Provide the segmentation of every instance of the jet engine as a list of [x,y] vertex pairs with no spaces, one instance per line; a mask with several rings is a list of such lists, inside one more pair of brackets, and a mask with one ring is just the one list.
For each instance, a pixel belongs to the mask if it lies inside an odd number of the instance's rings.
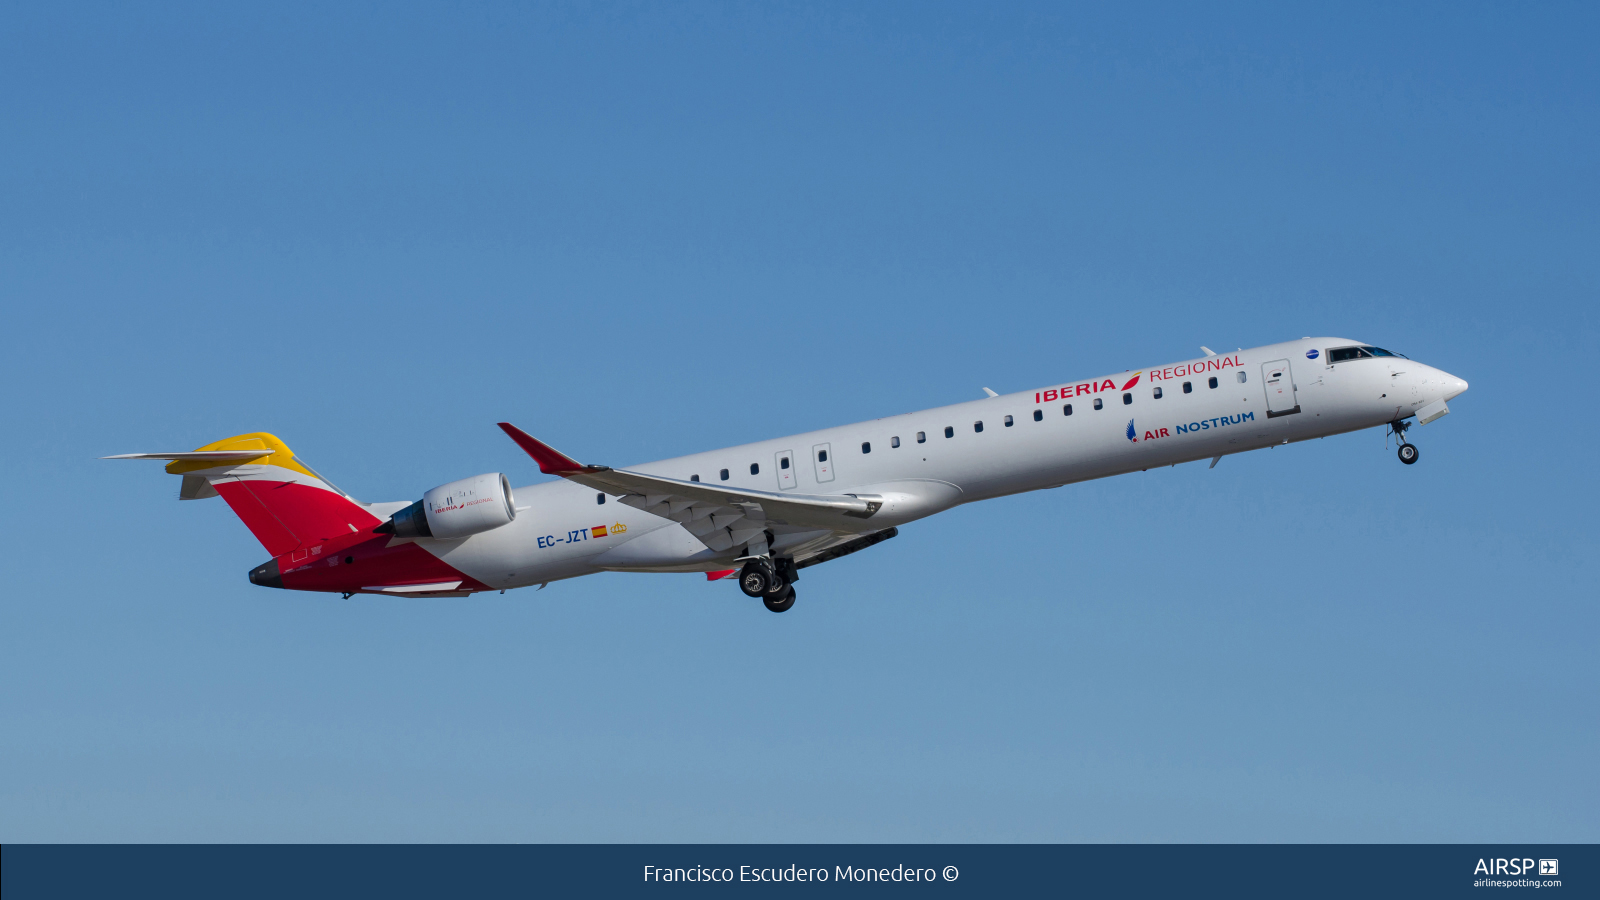
[[441,539],[457,539],[498,528],[513,521],[516,514],[514,498],[506,476],[500,473],[488,473],[449,483],[427,491],[422,499],[399,511],[377,530],[405,538],[430,537]]

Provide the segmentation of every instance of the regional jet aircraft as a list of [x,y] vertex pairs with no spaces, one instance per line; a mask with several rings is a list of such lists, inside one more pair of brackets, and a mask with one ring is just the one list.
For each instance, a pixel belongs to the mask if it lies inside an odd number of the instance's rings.
[[534,585],[600,572],[704,572],[714,579],[737,574],[741,590],[777,613],[793,606],[799,570],[868,548],[899,533],[897,527],[965,503],[1207,458],[1213,467],[1226,455],[1383,425],[1398,438],[1400,462],[1414,465],[1419,455],[1405,431],[1448,414],[1447,402],[1468,389],[1463,379],[1372,345],[1338,338],[1307,338],[1221,355],[1212,352],[1188,361],[1069,382],[969,402],[624,468],[580,463],[507,422],[499,427],[555,481],[513,489],[504,473],[484,474],[434,487],[416,501],[364,503],[339,490],[268,432],[238,435],[188,452],[128,454],[106,458],[168,460],[167,472],[182,476],[180,500],[222,496],[273,557],[248,573],[256,585],[297,590],[406,597],[453,597]]

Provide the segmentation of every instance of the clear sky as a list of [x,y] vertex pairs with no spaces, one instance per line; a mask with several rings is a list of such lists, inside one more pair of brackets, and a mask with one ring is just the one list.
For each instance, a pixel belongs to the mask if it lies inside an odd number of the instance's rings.
[[[919,4],[490,6],[9,4],[0,15],[0,368],[11,501],[0,521],[0,841],[1600,841],[1595,382],[1600,334],[1600,180],[1595,7],[1583,4],[1111,6]],[[545,479],[493,423],[507,418],[582,460],[623,465],[1176,360],[1308,335],[1346,335],[1408,354],[1471,382],[1450,416],[1412,432],[1422,460],[1403,467],[1379,430],[987,502],[908,526],[895,541],[805,572],[794,609],[780,616],[701,576],[608,575],[462,600],[343,599],[252,587],[245,573],[267,555],[220,500],[182,504],[159,464],[97,461],[108,453],[190,449],[237,432],[269,430],[356,497],[394,501],[484,470]]]

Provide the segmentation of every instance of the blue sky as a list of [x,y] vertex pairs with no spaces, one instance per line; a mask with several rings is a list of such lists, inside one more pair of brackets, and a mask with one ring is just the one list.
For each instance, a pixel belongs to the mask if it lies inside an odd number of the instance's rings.
[[[908,5],[232,6],[10,6],[0,26],[0,293],[9,340],[0,361],[13,501],[0,521],[0,841],[1600,841],[1595,400],[1600,285],[1596,15],[1587,5],[1006,6]],[[979,504],[904,528],[895,541],[806,572],[794,610],[775,617],[728,585],[688,576],[608,575],[455,602],[331,598],[253,588],[244,574],[267,556],[221,502],[183,503],[157,465],[97,461],[109,453],[191,448],[241,431],[270,430],[353,495],[393,501],[482,470],[543,480],[493,423],[508,418],[578,458],[621,465],[1007,392],[1313,334],[1349,335],[1409,354],[1471,382],[1446,419],[1412,432],[1423,458],[1404,468],[1378,430]]]

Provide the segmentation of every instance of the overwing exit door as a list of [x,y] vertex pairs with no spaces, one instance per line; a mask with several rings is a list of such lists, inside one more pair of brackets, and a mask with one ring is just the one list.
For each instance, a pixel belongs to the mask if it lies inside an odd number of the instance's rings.
[[821,483],[834,481],[833,462],[831,458],[831,444],[825,443],[813,446],[813,456],[817,481]]
[[776,453],[776,470],[780,489],[792,489],[796,485],[792,451],[785,450]]
[[1301,412],[1289,360],[1283,359],[1263,364],[1262,372],[1267,402],[1267,417],[1272,418]]

